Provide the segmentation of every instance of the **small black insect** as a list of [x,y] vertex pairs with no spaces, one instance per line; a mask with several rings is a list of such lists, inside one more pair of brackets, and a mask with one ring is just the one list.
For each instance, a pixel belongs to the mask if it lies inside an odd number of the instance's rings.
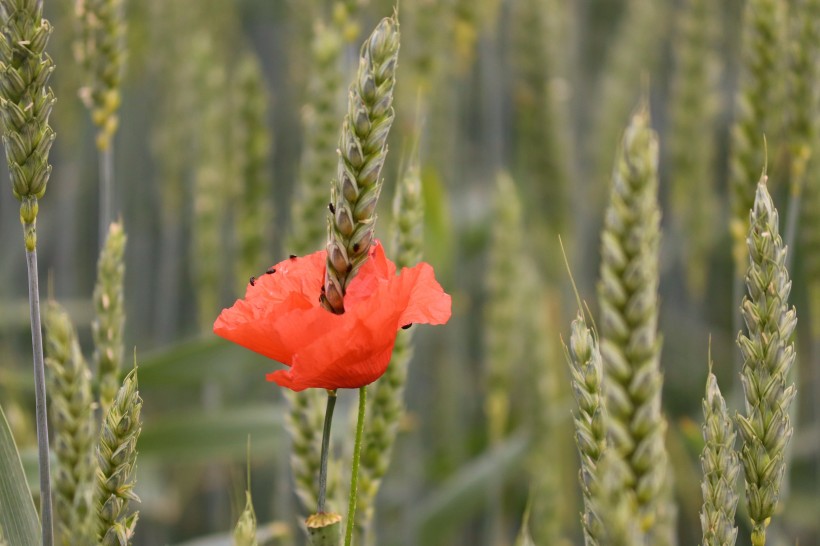
[[357,253],[359,250],[359,243],[355,243],[352,248],[354,253]]
[[404,330],[406,330],[410,328],[413,324],[411,323],[409,324],[407,324],[401,327]]
[[335,214],[336,210],[334,205],[332,204],[334,203],[329,203],[328,206],[329,209],[332,214]]
[[276,269],[272,267],[268,269],[267,269],[265,273],[266,274],[268,275],[273,274],[276,272]]
[[347,273],[349,273],[351,272],[353,268],[353,264],[351,263],[350,262],[347,266]]
[[249,282],[251,286],[255,286],[255,284],[256,278],[253,276],[251,276],[249,280]]
[[290,254],[289,257],[290,260],[294,260],[298,257],[296,255],[292,254]]

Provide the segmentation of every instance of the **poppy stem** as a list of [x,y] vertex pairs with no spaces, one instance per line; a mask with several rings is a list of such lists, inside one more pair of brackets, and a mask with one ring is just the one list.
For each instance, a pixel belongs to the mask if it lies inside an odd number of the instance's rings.
[[321,448],[320,469],[317,513],[325,513],[325,507],[327,484],[327,468],[329,445],[330,434],[333,414],[337,397],[336,390],[328,390],[328,397],[324,422],[322,443]]
[[359,401],[355,442],[354,447],[348,512],[347,517],[344,546],[351,546],[352,535],[354,524],[357,499],[357,492],[360,457],[361,452],[364,423],[366,400],[366,385],[359,388]]

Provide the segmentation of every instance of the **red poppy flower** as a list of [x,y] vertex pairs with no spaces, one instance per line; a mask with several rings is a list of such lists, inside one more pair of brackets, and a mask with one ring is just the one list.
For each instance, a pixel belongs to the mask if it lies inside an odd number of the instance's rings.
[[369,258],[349,285],[345,297],[345,312],[338,316],[321,307],[319,300],[326,263],[326,250],[303,257],[282,261],[248,286],[245,297],[221,313],[214,325],[214,332],[222,337],[289,366],[290,370],[279,370],[267,375],[267,379],[295,391],[313,387],[327,389],[356,388],[372,383],[385,372],[391,356],[397,331],[402,326],[413,323],[444,324],[451,316],[451,300],[435,279],[432,267],[423,262],[396,275],[396,266],[387,259],[379,242],[375,241],[371,248]]

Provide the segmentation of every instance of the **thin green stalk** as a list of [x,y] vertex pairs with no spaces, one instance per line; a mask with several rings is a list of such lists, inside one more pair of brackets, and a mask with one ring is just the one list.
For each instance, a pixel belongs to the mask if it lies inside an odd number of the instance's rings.
[[104,246],[113,215],[113,189],[114,171],[113,148],[109,146],[101,150],[98,155],[99,165],[100,187],[99,205],[100,209],[99,214],[99,244],[101,249]]
[[362,386],[359,390],[359,400],[355,441],[353,455],[352,469],[347,519],[346,526],[344,546],[351,546],[353,531],[355,524],[355,515],[357,499],[357,492],[359,469],[365,414],[367,386]]
[[329,446],[329,442],[333,416],[337,395],[335,390],[327,390],[327,404],[323,429],[320,463],[319,486],[317,508],[317,513],[325,513],[325,507],[327,484],[327,469]]
[[53,542],[53,517],[50,472],[49,447],[49,436],[47,422],[47,405],[39,296],[39,286],[37,266],[37,253],[36,248],[26,251],[28,274],[29,297],[34,361],[35,395],[35,412],[37,428],[40,489],[40,506],[43,546],[51,546]]

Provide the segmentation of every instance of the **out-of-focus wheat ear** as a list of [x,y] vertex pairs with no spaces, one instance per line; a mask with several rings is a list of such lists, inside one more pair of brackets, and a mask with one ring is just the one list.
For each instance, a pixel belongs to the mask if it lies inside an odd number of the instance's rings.
[[125,42],[126,27],[124,13],[124,0],[76,0],[76,11],[79,29],[75,52],[81,65],[86,69],[86,77],[88,84],[80,90],[80,96],[91,113],[93,122],[98,127],[97,146],[101,151],[110,147],[112,139],[118,127],[118,112],[121,101],[121,83],[126,59]]
[[257,522],[256,515],[254,510],[250,491],[246,491],[246,504],[238,520],[233,532],[233,542],[234,546],[258,546],[257,535]]
[[96,370],[100,391],[100,406],[104,416],[120,386],[120,371],[124,353],[123,337],[125,321],[123,276],[125,272],[124,256],[127,238],[121,223],[115,222],[110,225],[107,237],[99,258],[97,268],[97,282],[94,290],[93,299],[95,311],[95,318],[92,324],[92,331],[95,347],[94,359],[96,364]]
[[[531,241],[540,249],[555,247],[555,233],[567,234],[570,217],[567,205],[570,195],[568,180],[569,125],[567,117],[562,113],[568,109],[565,101],[567,84],[560,70],[564,69],[562,55],[564,50],[556,48],[557,30],[555,19],[564,16],[565,8],[563,0],[523,0],[512,5],[513,27],[517,29],[511,38],[513,50],[511,54],[513,106],[515,112],[513,138],[515,154],[513,173],[521,188],[524,214],[536,228],[528,231]],[[544,262],[556,265],[554,273],[560,270],[560,260]],[[562,17],[561,22],[566,23],[567,17]]]
[[[808,171],[812,158],[818,155],[818,139],[820,139],[820,97],[815,83],[820,79],[820,0],[796,0],[789,8],[789,27],[788,60],[789,64],[788,99],[784,105],[788,108],[787,133],[790,139],[789,146],[790,163],[789,167],[790,189],[784,237],[784,242],[788,248],[795,248],[803,192],[809,178],[819,176]],[[787,268],[790,269],[794,251],[787,258]]]
[[54,301],[50,301],[44,315],[46,362],[49,372],[48,393],[51,400],[50,409],[54,431],[53,451],[55,456],[54,493],[57,544],[67,545],[90,542],[92,534],[90,522],[96,463],[93,452],[96,425],[91,387],[91,372],[81,352],[75,330],[70,318],[63,308]]
[[702,431],[705,444],[701,454],[703,506],[700,515],[703,538],[702,546],[734,546],[737,536],[737,528],[734,521],[738,500],[736,485],[740,469],[738,455],[734,447],[736,434],[723,397],[718,385],[716,376],[712,373],[710,360],[710,369],[706,384],[706,391],[703,403],[704,422],[702,426]]
[[[363,538],[363,544],[376,544],[371,525],[375,515],[375,500],[383,478],[389,467],[400,422],[405,414],[404,390],[409,363],[413,355],[412,337],[414,329],[398,331],[390,363],[384,375],[369,387],[370,411],[366,414],[363,445],[360,462],[356,525],[358,535]],[[392,251],[397,269],[415,266],[422,258],[424,211],[419,162],[416,158],[411,161],[398,186],[393,204]]]
[[778,214],[767,189],[765,172],[758,183],[747,241],[749,259],[746,280],[747,293],[742,302],[741,310],[746,326],[746,333],[740,333],[737,340],[743,359],[741,378],[746,401],[745,414],[735,416],[742,440],[741,457],[745,475],[748,512],[753,524],[752,546],[764,546],[766,539],[766,530],[777,505],[786,468],[785,451],[793,432],[788,411],[797,390],[790,378],[790,371],[795,359],[795,349],[792,339],[797,320],[795,308],[789,308],[788,299],[792,284],[785,265],[787,250],[779,234]]
[[641,92],[647,76],[653,73],[661,58],[662,42],[669,35],[670,11],[671,2],[644,0],[627,0],[612,44],[607,52],[605,66],[595,88],[597,92],[593,104],[597,104],[592,113],[595,138],[589,140],[592,149],[587,151],[594,167],[593,190],[588,190],[587,195],[603,195],[600,189],[607,177],[611,167],[611,150],[617,146],[623,126],[628,122],[635,99]]
[[478,39],[485,30],[495,26],[500,2],[499,0],[455,0],[451,3],[453,11],[453,36],[458,72],[463,74],[471,70],[476,58],[476,48]]
[[716,192],[714,170],[714,153],[716,137],[716,118],[720,104],[719,87],[720,57],[718,53],[719,4],[708,0],[685,0],[678,13],[674,44],[674,68],[669,105],[668,153],[673,221],[682,250],[689,289],[696,298],[703,299],[706,289],[709,257],[719,231],[717,224],[718,197]]
[[781,67],[784,57],[786,20],[785,16],[786,4],[785,0],[749,0],[745,5],[742,22],[742,56],[740,82],[735,101],[735,113],[731,131],[729,184],[732,209],[730,227],[737,278],[741,279],[745,271],[747,258],[746,239],[749,227],[749,211],[753,206],[755,182],[766,163],[763,137],[776,138],[779,121],[776,117],[781,110],[783,94]]
[[304,255],[316,250],[326,240],[326,208],[328,204],[328,189],[336,160],[334,153],[337,145],[338,131],[338,120],[341,116],[341,105],[340,96],[343,92],[341,65],[343,41],[336,27],[316,22],[314,26],[314,35],[311,51],[311,65],[307,93],[309,97],[302,110],[304,145],[301,156],[299,181],[291,209],[292,227],[287,242],[288,251],[298,255]]
[[132,538],[138,518],[138,512],[129,511],[129,502],[140,500],[133,490],[136,478],[137,443],[141,429],[141,414],[142,400],[139,395],[135,368],[125,378],[111,406],[104,417],[96,451],[98,467],[96,472],[97,484],[95,495],[96,518],[95,529],[99,546],[127,546]]
[[592,487],[593,511],[600,520],[602,537],[600,543],[610,546],[641,546],[654,543],[648,541],[646,533],[641,530],[642,525],[636,494],[629,485],[632,481],[632,472],[625,461],[615,450],[606,449],[597,463],[596,475],[591,483]]
[[521,205],[514,182],[508,174],[502,173],[497,177],[492,224],[492,231],[486,280],[487,300],[484,323],[485,327],[484,337],[486,346],[485,385],[486,390],[485,409],[488,425],[488,436],[490,444],[495,445],[502,441],[507,432],[509,421],[512,371],[521,361],[524,356],[522,349],[523,342],[521,324],[518,319],[523,303],[521,287],[522,275],[520,257],[523,253],[523,231]]
[[344,120],[339,141],[337,175],[331,186],[331,205],[328,217],[327,259],[322,302],[325,308],[337,314],[344,313],[344,296],[348,285],[367,258],[373,241],[376,218],[375,210],[382,186],[381,172],[387,153],[387,137],[394,118],[392,104],[399,50],[399,23],[395,16],[382,19],[362,46],[357,75],[349,90],[348,101],[348,112]]
[[233,94],[236,110],[236,159],[233,168],[238,175],[238,193],[236,218],[239,253],[237,277],[241,280],[243,289],[250,276],[264,268],[267,255],[265,241],[269,239],[272,209],[268,196],[271,183],[269,164],[272,142],[272,137],[268,125],[268,95],[259,61],[253,53],[247,51],[241,58],[235,74],[236,87]]
[[574,420],[575,426],[575,440],[581,460],[579,478],[584,501],[584,510],[581,517],[586,546],[596,546],[603,543],[604,534],[600,517],[595,511],[593,492],[596,486],[598,464],[606,448],[606,429],[603,391],[603,366],[597,336],[593,330],[588,327],[583,313],[580,309],[577,316],[572,323],[569,347],[564,346],[572,378],[572,388],[577,407]]
[[661,340],[658,331],[658,312],[660,213],[658,202],[658,137],[651,127],[648,104],[641,102],[624,134],[613,172],[610,202],[605,214],[601,251],[602,257],[598,290],[601,313],[601,353],[604,363],[607,428],[612,450],[626,463],[627,479],[623,482],[636,497],[640,528],[655,545],[674,543],[673,507],[668,495],[667,477],[671,472],[665,445],[666,422],[661,410],[662,375],[660,371]]
[[[497,175],[491,224],[492,230],[485,281],[487,300],[484,315],[485,366],[484,377],[485,396],[484,401],[484,411],[487,421],[488,444],[495,447],[502,442],[508,433],[511,413],[512,384],[516,368],[521,365],[525,356],[523,349],[525,339],[520,318],[521,309],[526,305],[524,301],[521,264],[524,252],[521,204],[515,182],[506,172]],[[502,539],[502,482],[495,479],[488,488],[488,530],[490,543],[499,543]]]
[[226,96],[228,82],[225,65],[214,44],[214,38],[209,32],[201,31],[192,38],[188,62],[195,63],[197,72],[196,79],[198,89],[195,96],[199,106],[198,147],[195,154],[191,259],[191,264],[198,310],[198,322],[202,331],[210,330],[215,314],[219,311],[222,265],[220,260],[212,259],[223,251],[222,229],[226,211],[226,200],[230,193],[230,184],[234,180],[233,173],[228,172],[228,152],[227,137],[228,117],[231,112]]

